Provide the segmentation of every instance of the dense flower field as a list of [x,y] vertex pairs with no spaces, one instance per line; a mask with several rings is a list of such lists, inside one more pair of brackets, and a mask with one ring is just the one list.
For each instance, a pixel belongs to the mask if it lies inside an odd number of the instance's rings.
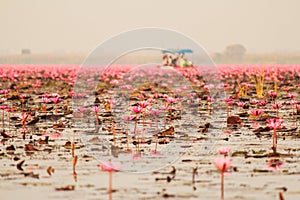
[[164,199],[295,199],[300,196],[300,191],[296,184],[299,182],[300,164],[298,119],[300,114],[299,98],[300,84],[300,65],[236,65],[202,66],[195,68],[173,68],[150,65],[146,66],[121,65],[106,67],[89,66],[85,68],[69,65],[5,65],[0,67],[0,110],[1,118],[0,167],[1,195],[8,199],[24,198],[33,195],[33,199]]

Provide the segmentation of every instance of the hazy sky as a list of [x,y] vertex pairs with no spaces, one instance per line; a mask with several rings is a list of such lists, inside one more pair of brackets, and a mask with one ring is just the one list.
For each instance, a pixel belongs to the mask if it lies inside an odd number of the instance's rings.
[[159,27],[173,29],[191,37],[204,46],[209,53],[222,52],[228,44],[239,43],[243,44],[249,52],[265,53],[272,52],[300,52],[300,0],[294,0],[187,0],[183,1],[169,0],[108,0],[104,1],[80,0],[0,0],[0,53],[20,53],[22,48],[30,48],[33,53],[87,53],[91,51],[99,44],[112,36],[124,31],[140,27]]

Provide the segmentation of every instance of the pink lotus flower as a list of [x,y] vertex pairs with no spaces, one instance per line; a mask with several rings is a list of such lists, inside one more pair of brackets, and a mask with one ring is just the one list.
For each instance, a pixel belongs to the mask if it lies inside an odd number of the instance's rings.
[[277,146],[277,136],[276,129],[281,128],[281,124],[282,124],[284,120],[282,119],[272,118],[274,119],[267,119],[267,126],[271,129],[273,129],[272,141],[272,145],[273,153],[276,154]]
[[282,107],[282,103],[275,103],[271,105],[273,106],[272,107],[273,109],[277,109],[277,110],[281,108]]
[[101,111],[103,109],[99,106],[93,106],[92,109],[95,113],[97,113]]
[[141,159],[141,155],[137,153],[136,153],[132,155],[132,160],[140,160]]
[[69,94],[72,98],[76,98],[77,96],[77,95],[74,91],[70,91],[68,92]]
[[0,97],[0,102],[3,103],[7,101],[7,99],[3,97],[1,99]]
[[19,98],[23,99],[26,98],[26,95],[20,94],[19,93]]
[[258,103],[260,104],[258,105],[263,106],[265,106],[269,103],[266,101],[262,101]]
[[11,91],[8,89],[2,89],[4,90],[0,90],[0,94],[4,94],[5,95],[9,93]]
[[122,119],[126,121],[131,121],[135,119],[136,117],[137,116],[133,116],[129,115],[130,116],[123,116]]
[[204,85],[203,88],[206,92],[207,91],[209,90],[209,86],[208,85]]
[[143,108],[143,109],[147,107],[149,104],[150,103],[146,101],[142,101],[138,103],[139,107]]
[[101,170],[105,171],[109,173],[109,190],[108,188],[109,195],[109,199],[112,200],[112,173],[115,172],[120,171],[121,169],[121,163],[109,160],[110,161],[104,162],[98,165],[101,169]]
[[231,165],[231,161],[232,163],[231,159],[224,157],[217,157],[219,158],[215,158],[214,163],[216,167],[219,171],[223,173],[227,171],[230,167]]
[[293,99],[297,96],[293,93],[288,93],[287,95],[289,98]]
[[24,126],[27,120],[29,120],[31,117],[31,115],[27,113],[24,112],[22,113],[18,116],[18,119],[22,122],[20,123]]
[[275,91],[271,90],[268,91],[269,96],[273,98],[277,96],[277,93]]
[[250,103],[255,105],[259,103],[260,102],[256,99],[252,99],[250,102]]
[[141,113],[143,109],[142,107],[138,106],[134,107],[132,107],[131,110],[133,112],[136,114]]
[[155,100],[156,99],[151,98],[147,99],[147,102],[150,103],[150,104],[155,102]]
[[82,113],[85,113],[87,110],[87,108],[83,107],[78,107],[77,110]]
[[160,109],[164,110],[168,110],[169,108],[169,106],[164,105],[160,107],[162,108]]
[[166,101],[171,104],[174,103],[178,102],[177,101],[177,99],[172,97],[168,97],[167,99],[166,97]]
[[231,161],[232,163],[231,159],[224,157],[217,157],[219,158],[215,158],[214,163],[217,169],[220,171],[221,175],[221,199],[223,200],[224,198],[224,175],[230,167],[231,165]]
[[230,130],[225,130],[221,133],[228,135],[232,134],[232,131]]
[[110,161],[104,162],[98,165],[101,169],[102,170],[108,172],[113,172],[120,171],[121,169],[121,163],[114,161],[108,160]]
[[156,156],[160,155],[160,152],[155,150],[153,150],[149,152],[149,155],[152,156]]
[[63,100],[61,98],[57,97],[53,97],[49,99],[55,104],[57,104],[61,102]]
[[110,83],[112,85],[118,85],[119,83],[119,81],[117,80],[111,80]]
[[251,110],[250,113],[252,116],[258,116],[262,115],[264,111],[262,110],[264,109],[254,109],[256,110]]
[[108,99],[110,100],[105,101],[109,104],[112,105],[116,104],[116,101],[112,100]]
[[57,139],[62,138],[62,134],[58,132],[55,132],[49,135],[51,139]]
[[50,99],[46,97],[42,97],[42,101],[43,103],[47,103],[50,102]]
[[215,100],[213,97],[207,97],[207,102],[213,103]]
[[152,115],[158,116],[162,111],[160,110],[151,110],[150,113]]
[[268,162],[267,167],[267,168],[273,171],[273,172],[278,170],[283,166],[283,162],[278,159],[272,159]]
[[0,108],[2,110],[6,110],[10,107],[6,106],[1,105]]
[[218,149],[218,153],[223,155],[226,156],[229,152],[231,149],[226,147],[221,147]]
[[293,105],[299,104],[298,103],[298,101],[293,99],[291,101],[290,99],[290,104]]
[[49,98],[50,96],[50,95],[46,93],[42,95],[42,98]]
[[272,129],[276,129],[281,128],[281,124],[285,121],[283,119],[273,118],[274,119],[269,119],[265,120],[267,121],[267,126]]
[[226,98],[225,101],[227,103],[233,101],[232,98]]
[[237,104],[238,106],[243,108],[246,104],[245,102],[237,102]]
[[235,102],[234,101],[230,101],[226,103],[229,105],[234,105]]

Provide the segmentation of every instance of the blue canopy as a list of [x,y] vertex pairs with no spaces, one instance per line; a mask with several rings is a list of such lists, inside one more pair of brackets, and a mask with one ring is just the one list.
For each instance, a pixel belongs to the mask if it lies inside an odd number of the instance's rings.
[[183,54],[186,53],[193,53],[193,50],[189,49],[166,49],[161,51],[163,52],[161,53],[172,53],[170,54],[179,53]]
[[180,53],[192,53],[194,52],[190,49],[181,49],[177,52]]

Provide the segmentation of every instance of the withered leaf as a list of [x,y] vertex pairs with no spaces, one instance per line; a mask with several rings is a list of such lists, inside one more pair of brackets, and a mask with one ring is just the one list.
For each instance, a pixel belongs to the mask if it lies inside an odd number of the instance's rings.
[[28,122],[27,125],[30,125],[35,124],[39,121],[39,117],[35,117],[35,118]]
[[53,128],[56,129],[61,128],[65,128],[65,124],[64,126],[63,122],[60,121],[59,123],[53,125]]
[[23,171],[23,170],[22,166],[25,161],[26,160],[23,160],[19,162],[16,166],[18,170]]
[[1,134],[2,137],[5,138],[10,138],[12,137],[4,132],[6,131],[2,131]]
[[44,140],[43,140],[40,138],[38,142],[40,144],[48,144],[49,140],[49,136],[46,136]]
[[75,185],[66,185],[66,186],[55,188],[56,191],[74,191],[75,189]]
[[69,141],[67,141],[64,146],[67,148],[67,147],[71,147],[71,142]]
[[10,145],[12,146],[9,146],[5,149],[8,151],[15,151],[15,149],[14,145]]
[[49,166],[46,171],[47,171],[47,172],[51,177],[52,173],[54,173],[55,169],[51,166]]
[[31,144],[25,144],[25,151],[38,151],[38,149],[37,149]]
[[32,172],[27,172],[29,173],[24,173],[25,178],[26,177],[30,177],[34,178],[39,179],[39,174],[35,174]]
[[242,121],[242,119],[238,116],[229,116],[227,119],[227,124],[240,124]]
[[165,130],[159,134],[162,136],[164,136],[173,135],[174,131],[174,127],[172,126],[166,130]]

